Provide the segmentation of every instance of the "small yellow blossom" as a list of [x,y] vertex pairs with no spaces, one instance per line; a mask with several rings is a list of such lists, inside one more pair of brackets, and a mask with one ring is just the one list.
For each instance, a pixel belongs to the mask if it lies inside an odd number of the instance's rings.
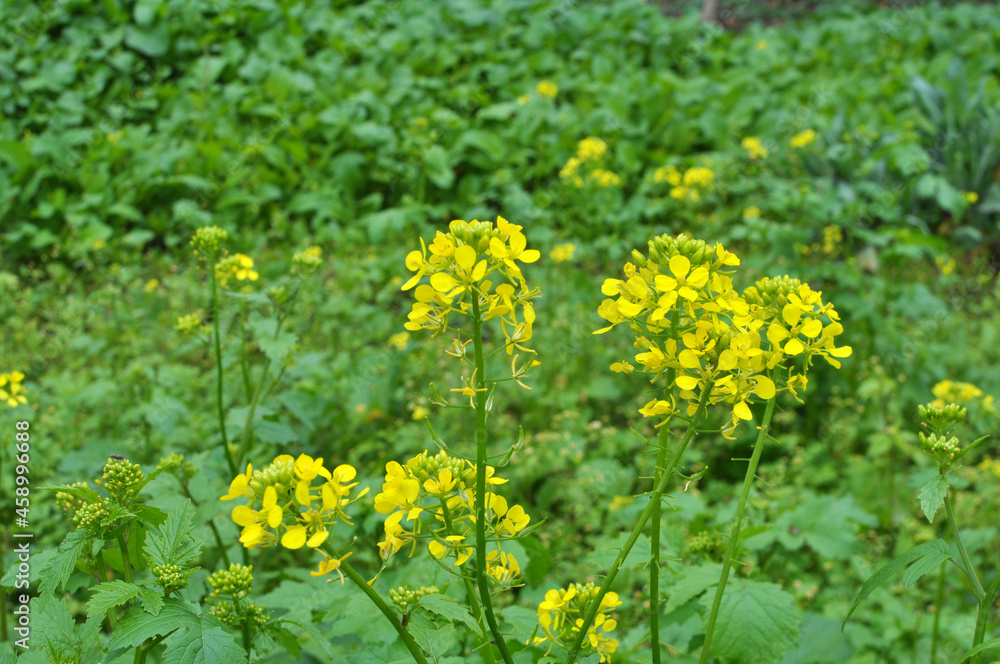
[[550,98],[555,98],[558,92],[558,88],[557,84],[551,81],[545,80],[539,82],[536,86],[536,91],[539,95]]
[[143,290],[147,293],[150,293],[156,290],[160,286],[160,282],[155,278],[151,278],[145,285]]
[[389,337],[388,344],[400,351],[405,350],[408,344],[409,337],[409,333],[404,331],[394,334]]
[[21,383],[25,377],[24,374],[18,371],[14,371],[4,374],[0,374],[0,401],[5,402],[10,408],[15,408],[21,405],[26,405],[27,401],[23,387]]
[[977,192],[969,191],[962,191],[960,193],[963,199],[969,204],[973,204],[978,203],[979,197]]
[[745,208],[743,212],[743,218],[746,219],[760,218],[761,214],[761,210],[756,206],[750,206]]
[[418,421],[426,419],[430,413],[429,409],[424,406],[416,406],[412,412],[411,417],[414,421]]
[[569,243],[555,245],[548,256],[555,262],[559,263],[571,260],[575,251],[575,244]]
[[812,129],[808,129],[794,136],[793,136],[790,143],[793,148],[801,148],[806,146],[813,142],[816,136],[816,132]]
[[518,97],[517,101],[519,105],[524,105],[528,103],[530,101],[531,97],[530,95],[526,94],[527,95],[522,95]]
[[754,160],[766,158],[768,155],[768,150],[763,145],[759,138],[753,137],[745,137],[741,143],[742,147],[747,150],[750,158]]
[[764,40],[760,40],[756,42],[755,47],[759,50],[763,50],[767,49],[768,45],[767,41]]
[[589,178],[597,183],[598,186],[603,187],[616,187],[621,186],[621,180],[619,176],[613,172],[602,169],[595,169],[590,172]]

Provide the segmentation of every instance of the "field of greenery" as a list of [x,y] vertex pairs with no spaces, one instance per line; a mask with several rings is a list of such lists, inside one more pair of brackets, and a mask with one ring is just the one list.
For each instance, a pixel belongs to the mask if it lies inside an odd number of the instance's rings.
[[9,0],[0,5],[0,538],[2,553],[0,663],[510,663],[987,664],[1000,658],[1000,413],[992,395],[1000,395],[1000,13],[993,4],[867,3],[721,2],[722,26],[700,22],[696,10],[630,0],[464,1]]

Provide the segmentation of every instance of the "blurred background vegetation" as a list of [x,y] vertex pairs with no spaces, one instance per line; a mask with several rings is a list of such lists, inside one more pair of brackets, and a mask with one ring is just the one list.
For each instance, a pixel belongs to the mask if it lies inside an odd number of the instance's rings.
[[[838,306],[853,355],[839,372],[817,369],[803,403],[783,403],[754,495],[740,573],[776,582],[794,595],[802,614],[800,645],[783,655],[788,662],[926,662],[933,583],[881,591],[841,635],[839,625],[858,585],[878,560],[935,534],[915,505],[914,490],[936,470],[918,455],[916,405],[932,400],[931,388],[944,379],[974,383],[987,395],[1000,393],[996,274],[1000,263],[1000,84],[1000,15],[992,3],[721,2],[718,24],[699,22],[700,2],[305,2],[298,0],[105,0],[100,3],[9,0],[0,10],[0,371],[24,371],[31,406],[0,412],[0,426],[28,417],[36,434],[33,484],[91,478],[113,452],[150,466],[171,452],[200,460],[202,513],[236,541],[236,531],[218,497],[228,484],[212,409],[212,361],[200,341],[175,333],[178,316],[209,310],[207,291],[187,243],[195,229],[212,223],[230,231],[230,248],[255,258],[261,294],[287,272],[292,254],[314,244],[323,248],[325,269],[302,295],[286,344],[296,358],[252,422],[260,448],[354,463],[367,486],[380,487],[384,464],[435,447],[422,418],[459,450],[468,444],[472,421],[427,406],[429,381],[446,390],[459,382],[438,338],[400,334],[409,303],[401,292],[405,253],[453,219],[504,217],[520,225],[544,259],[524,272],[538,287],[534,390],[503,393],[491,425],[499,448],[515,441],[522,426],[526,443],[505,471],[514,498],[547,523],[525,553],[527,583],[504,615],[527,621],[545,590],[599,572],[641,505],[653,459],[637,433],[652,434],[636,410],[645,401],[641,377],[612,374],[608,366],[631,355],[625,334],[594,338],[601,283],[654,234],[686,232],[737,252],[746,280],[785,273],[808,281]],[[754,432],[746,426],[734,442],[706,435],[690,457],[705,476],[674,496],[665,516],[665,592],[687,565],[719,558],[712,538],[725,531]],[[258,565],[264,605],[278,612],[306,611],[343,656],[375,638],[337,626],[347,603],[316,594],[272,552]],[[958,508],[974,558],[995,565],[999,469],[995,442],[975,454]],[[683,652],[697,647],[701,626],[697,602],[668,607],[661,638]],[[954,587],[941,626],[957,657],[972,631],[969,589]],[[641,641],[642,573],[621,576],[623,650]],[[237,315],[267,308],[251,298],[227,303],[222,319],[226,348],[260,354],[259,339],[238,334]],[[43,542],[58,543],[70,525],[42,496],[32,510]],[[362,559],[373,560],[379,520],[371,509],[356,521]],[[226,390],[234,427],[242,426],[248,405],[234,364]],[[436,575],[433,567],[395,564],[388,581]],[[973,416],[972,429],[986,433],[997,424],[988,402]],[[604,142],[602,155],[583,159],[577,148],[586,137]]]

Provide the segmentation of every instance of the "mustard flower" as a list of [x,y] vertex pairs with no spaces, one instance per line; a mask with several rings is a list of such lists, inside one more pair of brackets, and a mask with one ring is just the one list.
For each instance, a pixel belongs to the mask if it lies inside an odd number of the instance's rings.
[[963,191],[959,193],[963,199],[968,204],[974,204],[978,202],[979,198],[978,193],[973,191]]
[[[600,591],[593,583],[581,584],[575,583],[565,588],[553,589],[546,592],[545,599],[539,604],[538,611],[539,626],[541,634],[534,637],[534,645],[540,645],[546,642],[565,646],[582,627],[584,617]],[[617,593],[609,592],[604,596],[593,624],[589,629],[583,643],[585,648],[600,655],[600,662],[609,662],[619,643],[606,635],[617,627],[617,621],[607,615],[621,604]]]
[[588,176],[590,180],[594,181],[599,187],[621,187],[621,178],[613,172],[602,169],[593,169]]
[[749,219],[760,218],[761,214],[761,210],[756,206],[750,206],[745,208],[742,215],[744,219]]
[[571,260],[575,251],[575,244],[569,243],[555,245],[548,256],[555,262],[559,263]]
[[536,91],[539,95],[553,99],[557,96],[558,90],[557,84],[551,81],[543,80],[536,85]]
[[813,142],[816,136],[816,132],[812,129],[808,129],[793,136],[790,142],[791,147],[796,148],[801,148],[806,146]]
[[607,143],[601,139],[594,137],[589,137],[579,141],[577,149],[577,157],[583,162],[600,160],[607,152]]
[[509,585],[518,579],[521,575],[521,570],[518,562],[513,554],[497,550],[490,550],[486,556],[487,563],[486,572],[489,579],[494,582],[503,585]]
[[4,374],[0,374],[0,401],[6,402],[7,405],[12,408],[27,404],[27,400],[24,389],[21,383],[25,377],[23,373],[17,370]]
[[764,146],[760,139],[755,137],[746,137],[741,141],[741,146],[746,149],[749,157],[753,160],[762,159],[768,157],[768,151]]
[[227,257],[218,262],[216,266],[216,275],[222,285],[225,285],[230,277],[234,277],[240,281],[248,280],[255,281],[259,279],[259,274],[253,269],[254,263],[253,259],[243,254],[235,254],[235,255]]

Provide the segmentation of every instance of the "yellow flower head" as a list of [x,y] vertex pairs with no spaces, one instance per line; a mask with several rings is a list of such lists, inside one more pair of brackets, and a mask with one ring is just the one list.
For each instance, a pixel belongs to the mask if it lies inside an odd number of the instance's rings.
[[753,137],[745,137],[741,143],[742,147],[747,150],[749,157],[753,160],[766,158],[768,156],[768,152],[759,138]]
[[[596,600],[599,590],[592,582],[585,585],[575,583],[566,588],[553,589],[546,592],[545,598],[538,607],[539,633],[534,639],[534,645],[539,645],[548,641],[566,647],[583,627],[583,618]],[[610,612],[621,604],[616,593],[610,591],[602,600],[593,624],[589,626],[583,644],[585,649],[600,655],[600,662],[609,662],[619,643],[606,635],[617,627],[617,622],[609,616]]]
[[555,262],[559,263],[571,260],[575,251],[575,244],[569,243],[555,245],[548,256]]
[[543,80],[536,85],[536,91],[539,95],[553,99],[557,96],[558,90],[557,84],[551,81]]
[[806,146],[813,142],[816,136],[816,132],[812,129],[808,129],[792,137],[790,143],[792,148],[801,148]]
[[234,277],[240,281],[248,280],[255,281],[259,278],[259,274],[253,269],[254,263],[253,259],[243,254],[236,254],[220,260],[216,267],[216,275],[222,285],[225,285],[230,277]]
[[25,391],[21,383],[25,377],[23,373],[16,370],[5,374],[0,374],[0,402],[5,402],[9,407],[13,408],[27,404],[27,400]]

